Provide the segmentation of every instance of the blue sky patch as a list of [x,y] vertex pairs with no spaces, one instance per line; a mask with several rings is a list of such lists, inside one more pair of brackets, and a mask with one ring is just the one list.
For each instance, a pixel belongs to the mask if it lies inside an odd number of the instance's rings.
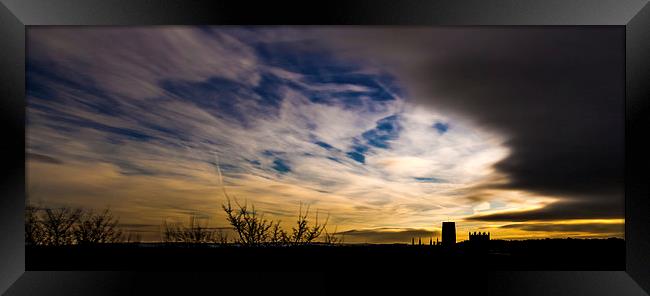
[[[89,111],[105,115],[116,116],[121,114],[120,104],[119,100],[113,98],[105,91],[99,88],[94,80],[86,75],[83,75],[69,71],[65,72],[51,63],[28,59],[26,67],[26,92],[27,96],[31,96],[46,101],[50,101],[64,102],[67,104],[77,104]],[[41,107],[37,100],[28,100],[28,105],[36,107]],[[69,97],[70,99],[63,101],[63,97]]]
[[[385,74],[368,74],[359,72],[362,68],[355,63],[337,58],[330,52],[318,47],[316,43],[311,41],[298,41],[294,42],[259,43],[254,45],[258,55],[264,63],[289,71],[302,74],[302,82],[309,84],[324,85],[353,85],[361,87],[357,90],[338,90],[327,91],[310,89],[295,83],[285,82],[285,85],[301,91],[309,98],[311,102],[330,105],[341,105],[347,109],[359,108],[364,106],[364,100],[369,99],[376,102],[383,102],[396,100],[393,93],[401,93],[400,89],[392,76]],[[267,75],[262,78],[263,91],[260,95],[277,92],[277,86],[270,82],[278,83],[280,79]],[[379,106],[371,106],[376,109]]]
[[[273,84],[279,82],[271,76],[263,76],[261,83],[256,89],[252,89],[245,85],[235,81],[222,78],[214,77],[202,82],[174,81],[168,80],[161,83],[161,87],[165,90],[181,98],[198,106],[215,117],[227,119],[239,122],[242,126],[247,127],[251,118],[276,114],[281,98],[277,92],[279,87]],[[254,108],[240,104],[240,100],[252,100],[259,102]]]
[[337,157],[328,156],[327,159],[340,163],[342,163],[340,159],[336,158]]
[[442,179],[437,178],[433,177],[414,177],[414,178],[417,182],[430,183],[443,183],[446,182]]
[[353,144],[352,149],[357,152],[362,154],[368,151],[369,147],[366,145],[362,144],[360,140],[358,138],[354,138],[353,140]]
[[365,157],[363,154],[353,151],[349,152],[347,152],[347,156],[352,159],[360,163],[365,164]]
[[438,133],[442,135],[443,134],[447,132],[449,128],[449,124],[447,123],[440,122],[436,122],[433,126],[438,132]]
[[141,141],[146,141],[151,140],[157,138],[146,133],[138,131],[132,129],[115,127],[107,125],[97,122],[91,121],[75,118],[66,118],[58,116],[52,115],[51,118],[58,122],[62,123],[66,123],[70,126],[74,126],[78,128],[88,128],[110,133],[113,137],[112,136],[111,140],[116,141],[123,139],[129,139]]
[[258,56],[267,64],[305,75],[317,79],[321,77],[338,74],[344,72],[355,70],[356,66],[345,63],[337,58],[332,53],[320,48],[314,41],[296,41],[292,42],[255,43],[255,49]]
[[273,165],[272,168],[277,171],[281,173],[286,173],[291,171],[291,168],[284,160],[277,158],[273,161]]
[[277,109],[282,101],[282,88],[285,84],[283,80],[279,78],[274,75],[267,73],[262,73],[260,83],[252,90],[259,96],[261,105],[271,106]]
[[395,115],[391,115],[393,116],[386,117],[378,121],[376,126],[374,129],[367,131],[362,134],[362,137],[366,140],[369,145],[379,148],[387,149],[391,147],[389,141],[397,139],[401,130],[398,120],[399,120],[399,116]]
[[275,157],[280,156],[285,154],[285,152],[269,150],[264,150],[262,153],[262,155],[269,157]]
[[322,141],[317,141],[313,143],[315,144],[330,151],[334,150],[338,150],[329,144]]

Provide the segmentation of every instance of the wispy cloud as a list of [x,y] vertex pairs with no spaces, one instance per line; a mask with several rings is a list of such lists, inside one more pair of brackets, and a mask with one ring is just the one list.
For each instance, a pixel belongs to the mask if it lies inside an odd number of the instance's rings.
[[[503,137],[464,119],[409,102],[400,78],[373,63],[364,63],[327,49],[310,30],[166,27],[146,28],[29,28],[28,29],[28,194],[31,200],[49,204],[67,204],[94,207],[111,206],[126,224],[159,225],[163,219],[182,219],[189,211],[199,211],[223,222],[220,205],[224,200],[215,166],[220,166],[228,192],[240,199],[255,203],[256,207],[270,216],[290,223],[302,202],[330,216],[330,223],[349,235],[383,242],[423,234],[442,220],[450,218],[461,220],[481,212],[530,209],[550,200],[546,197],[489,188],[482,192],[490,198],[469,198],[465,191],[504,177],[492,167],[510,154]],[[402,229],[379,234],[359,229],[382,229],[386,227]]]

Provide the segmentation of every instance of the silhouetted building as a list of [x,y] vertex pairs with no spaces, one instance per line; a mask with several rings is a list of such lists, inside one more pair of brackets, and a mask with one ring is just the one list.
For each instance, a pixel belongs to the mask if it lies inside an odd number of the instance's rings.
[[473,232],[475,233],[469,232],[469,240],[470,242],[483,241],[489,241],[490,239],[490,234],[488,231],[487,233],[483,232],[484,233],[478,232]]
[[490,237],[490,233],[488,232],[473,232],[469,232],[469,246],[474,250],[479,250],[486,251],[489,247]]
[[455,245],[456,241],[456,237],[455,222],[442,222],[442,245],[445,246],[451,246]]

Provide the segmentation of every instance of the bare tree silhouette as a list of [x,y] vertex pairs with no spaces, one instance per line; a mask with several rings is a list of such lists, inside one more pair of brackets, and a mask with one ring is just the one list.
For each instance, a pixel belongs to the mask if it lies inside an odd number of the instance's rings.
[[337,227],[335,227],[334,231],[330,234],[325,227],[324,232],[324,243],[330,245],[332,245],[343,244],[344,238],[343,234],[339,237],[337,237]]
[[120,242],[122,238],[122,231],[116,227],[118,226],[119,220],[114,218],[108,208],[100,213],[96,214],[92,211],[85,212],[80,214],[73,233],[77,244],[88,245],[86,244],[105,243],[113,243]]
[[302,213],[302,205],[301,203],[297,222],[290,235],[281,228],[279,219],[276,223],[275,221],[264,219],[263,215],[258,216],[257,212],[253,204],[249,209],[248,203],[241,204],[235,200],[236,208],[233,207],[231,199],[226,190],[217,157],[215,156],[216,169],[226,202],[222,207],[226,214],[227,220],[239,237],[236,242],[246,246],[253,246],[266,244],[279,245],[295,245],[310,244],[319,237],[325,228],[329,217],[323,224],[319,224],[317,211],[315,224],[311,227],[308,220],[309,206],[304,213]]
[[254,206],[249,207],[247,203],[241,204],[235,201],[236,208],[235,209],[229,197],[226,203],[222,207],[226,213],[228,221],[238,235],[239,239],[236,242],[246,246],[253,246],[266,244],[277,245],[303,245],[313,243],[321,235],[325,228],[329,217],[321,224],[318,219],[318,212],[316,213],[315,222],[312,226],[308,220],[309,210],[309,206],[303,214],[301,205],[297,221],[290,234],[281,228],[279,220],[275,222],[271,220],[264,219],[263,215],[258,216]]
[[36,245],[41,245],[45,244],[44,237],[44,228],[40,218],[39,219],[38,213],[39,209],[35,206],[27,205],[25,211],[25,240],[26,244],[31,246]]
[[290,238],[290,243],[297,245],[308,244],[310,243],[320,236],[328,222],[329,216],[328,217],[323,224],[319,224],[318,219],[318,212],[316,213],[315,224],[310,227],[308,219],[309,209],[309,205],[303,215],[302,210],[302,204],[301,204],[297,221],[296,226],[292,228],[292,234]]
[[286,232],[280,226],[280,222],[282,222],[278,220],[278,221],[274,223],[272,228],[271,231],[270,243],[274,245],[280,245],[287,244],[287,243],[289,239]]
[[[240,204],[235,201],[237,209],[233,208],[230,199],[228,199],[226,204],[222,205],[223,210],[227,213],[227,220],[232,226],[237,233],[239,238],[237,242],[243,245],[250,246],[258,245],[269,242],[269,240],[272,236],[271,229],[274,223],[271,221],[264,219],[263,216],[258,216],[254,206],[249,209],[247,204]],[[275,229],[277,230],[278,225]]]
[[82,209],[74,209],[67,207],[53,208],[46,208],[44,217],[40,224],[43,226],[43,241],[45,245],[58,246],[73,244],[75,241],[75,224],[82,213]]

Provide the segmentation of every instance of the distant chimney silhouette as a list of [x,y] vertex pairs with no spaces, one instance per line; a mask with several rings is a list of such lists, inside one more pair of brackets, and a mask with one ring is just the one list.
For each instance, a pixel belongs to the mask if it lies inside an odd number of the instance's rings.
[[442,222],[442,245],[445,246],[454,246],[456,242],[456,237],[455,222]]

